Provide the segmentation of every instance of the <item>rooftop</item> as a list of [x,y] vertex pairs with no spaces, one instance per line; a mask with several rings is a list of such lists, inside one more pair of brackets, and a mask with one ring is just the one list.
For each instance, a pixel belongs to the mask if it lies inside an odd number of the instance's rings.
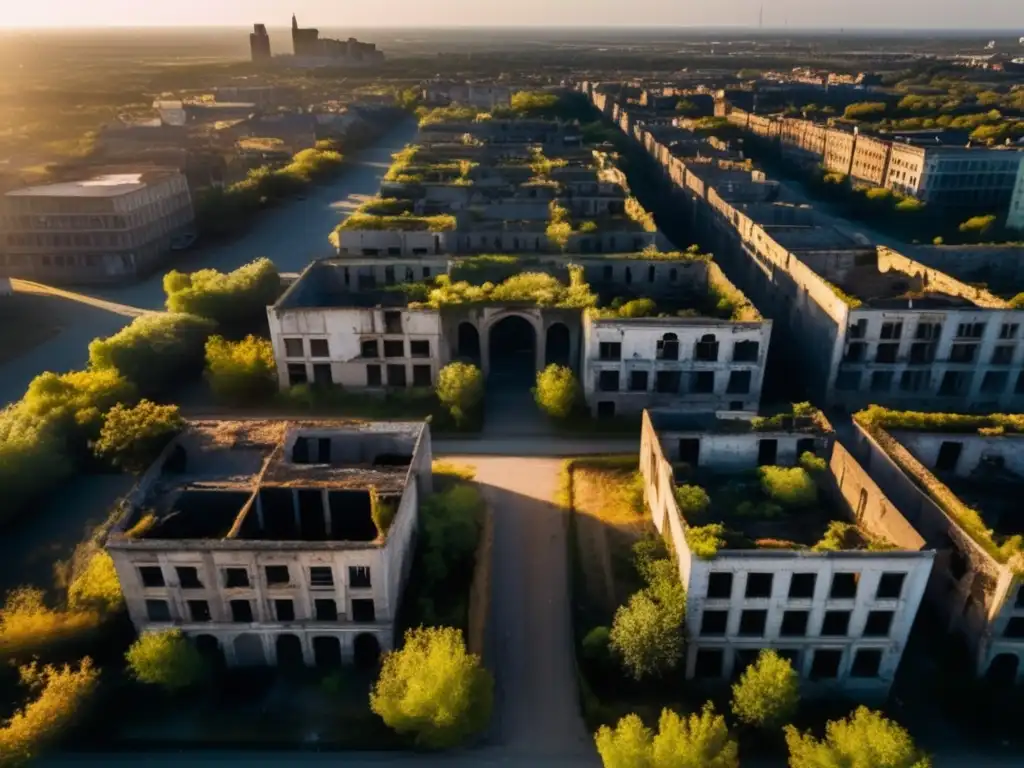
[[810,434],[833,435],[833,427],[823,412],[807,403],[795,403],[788,407],[763,410],[760,415],[753,417],[725,412],[720,414],[710,413],[691,413],[651,410],[647,412],[655,431],[676,433],[687,432],[699,432],[733,434],[757,432],[798,432]]
[[85,197],[98,198],[119,196],[143,189],[152,181],[173,174],[169,172],[148,172],[105,174],[82,180],[35,186],[15,190],[5,193],[9,197]]
[[120,540],[220,540],[382,542],[388,531],[375,528],[373,505],[391,505],[393,514],[409,480],[410,467],[423,425],[418,423],[379,423],[322,420],[292,421],[194,421],[166,452],[155,474],[148,474],[133,493],[132,510],[119,526]]
[[974,415],[907,412],[874,406],[853,416],[855,420],[923,492],[984,550],[998,562],[1009,563],[1017,572],[1024,572],[1024,541],[1024,523],[1016,501],[1024,492],[1024,416],[1011,414]]

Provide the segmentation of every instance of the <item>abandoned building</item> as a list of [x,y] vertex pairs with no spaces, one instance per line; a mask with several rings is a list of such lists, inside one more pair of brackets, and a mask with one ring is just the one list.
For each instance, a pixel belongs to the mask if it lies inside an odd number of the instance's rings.
[[827,222],[810,206],[778,202],[779,187],[764,178],[764,173],[724,161],[675,157],[631,111],[595,91],[593,100],[658,161],[690,226],[733,282],[765,316],[773,321],[777,342],[768,372],[801,369],[807,395],[828,405],[857,410],[874,403],[895,407],[987,413],[1020,411],[1024,406],[1024,350],[1019,349],[1024,311],[987,291],[855,235],[849,235]]
[[[851,455],[837,441],[822,413],[807,406],[768,418],[703,417],[652,410],[644,413],[640,459],[645,497],[657,529],[672,543],[687,596],[685,678],[715,681],[734,679],[767,647],[791,661],[809,695],[837,689],[866,698],[884,699],[892,682],[927,583],[935,554]],[[806,495],[800,500],[773,495],[770,472],[800,474]],[[710,502],[680,511],[690,498],[682,486],[700,486]]]
[[320,421],[196,421],[168,446],[132,492],[125,513],[107,541],[132,621],[139,632],[175,627],[194,640],[201,651],[227,666],[336,666],[348,661],[372,666],[381,652],[392,648],[395,616],[410,565],[420,500],[431,491],[431,444],[427,424]]
[[[601,416],[640,411],[649,405],[711,411],[728,409],[757,412],[771,327],[727,280],[713,262],[697,254],[647,253],[579,256],[569,268],[562,256],[440,259],[387,258],[340,258],[314,262],[267,313],[281,388],[305,383],[375,389],[434,386],[440,369],[454,360],[476,363],[487,378],[497,366],[502,375],[520,373],[526,381],[551,362],[569,366],[578,374],[591,412]],[[526,273],[553,276],[567,289],[572,268],[580,270],[583,290],[593,290],[594,307],[575,307],[488,298],[436,305],[409,300],[410,289],[418,287],[427,298],[435,288],[465,279],[477,286],[489,282],[501,289],[507,279]]]
[[1019,432],[1020,416],[945,417],[945,422],[930,421],[926,415],[871,409],[855,417],[857,457],[938,556],[926,596],[947,622],[948,631],[962,635],[972,655],[975,673],[1001,686],[1024,680],[1024,593],[1019,575],[1024,569],[1024,557],[1019,542],[1024,530],[1020,520],[1018,494],[1024,493],[1024,437]]

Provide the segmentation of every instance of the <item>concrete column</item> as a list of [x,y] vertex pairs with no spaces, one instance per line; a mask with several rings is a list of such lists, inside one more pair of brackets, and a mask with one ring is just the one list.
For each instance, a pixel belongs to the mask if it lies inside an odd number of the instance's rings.
[[311,667],[315,665],[315,658],[313,652],[311,635],[307,632],[297,632],[296,634],[300,640],[304,664]]
[[547,332],[542,323],[539,328],[535,331],[537,335],[535,349],[535,371],[539,371],[544,368],[546,357],[546,350]]
[[485,379],[489,376],[490,368],[489,333],[488,327],[481,328],[477,326],[480,350],[481,366],[482,373]]

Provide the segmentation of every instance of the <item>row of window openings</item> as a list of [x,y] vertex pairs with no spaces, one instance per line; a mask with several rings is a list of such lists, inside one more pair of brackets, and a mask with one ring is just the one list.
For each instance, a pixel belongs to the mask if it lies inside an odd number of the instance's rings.
[[[738,635],[746,637],[761,637],[765,635],[768,611],[763,609],[749,609],[741,611]],[[808,624],[810,612],[805,610],[786,610],[783,614],[780,630],[780,637],[806,637],[808,633]],[[851,611],[832,610],[825,612],[820,630],[820,636],[843,637],[848,636]],[[888,637],[894,616],[894,611],[870,611],[868,615],[863,632],[863,637]],[[729,610],[705,610],[702,616],[700,636],[722,636],[726,634]]]
[[[719,344],[713,334],[703,336],[694,346],[694,360],[702,362],[718,362]],[[656,343],[656,360],[679,360],[680,349],[678,337],[675,333],[666,333]],[[742,341],[734,344],[732,362],[757,362],[759,355],[759,341]],[[603,361],[620,361],[622,357],[622,344],[618,342],[599,342],[599,359]]]
[[[383,340],[383,346],[384,358],[406,358],[404,340]],[[284,338],[286,358],[301,358],[306,357],[304,349],[304,340],[300,338]],[[310,354],[309,358],[329,358],[331,354],[328,339],[309,339]],[[430,358],[430,342],[426,340],[409,341],[409,357],[418,358]],[[361,341],[361,357],[366,358],[380,358],[380,345],[377,339]]]
[[[951,345],[947,363],[974,363],[981,345],[975,343],[956,343]],[[934,362],[937,346],[935,342],[917,342],[910,345],[909,364],[926,364]],[[874,363],[897,363],[900,343],[880,343],[876,346]],[[868,342],[851,342],[847,346],[843,362],[865,362],[867,358]],[[990,365],[1008,365],[1012,363],[1015,345],[1000,345],[993,348]]]
[[[945,371],[938,387],[938,395],[943,396],[963,395],[969,391],[973,376],[972,371]],[[930,389],[931,379],[931,371],[927,370],[901,371],[899,382],[899,390],[905,392],[918,392]],[[996,395],[1005,393],[1010,379],[1010,371],[987,371],[984,375],[979,392]],[[841,391],[857,391],[861,390],[862,371],[839,371],[836,381],[836,390]],[[873,371],[869,385],[871,392],[890,392],[895,378],[893,371]],[[1013,389],[1014,394],[1024,394],[1024,370],[1017,373]]]
[[[916,326],[914,336],[916,340],[937,340],[942,336],[942,323],[919,322]],[[986,323],[980,322],[960,323],[957,326],[956,338],[982,339],[986,329]],[[881,323],[880,339],[898,340],[903,337],[903,323],[894,321]],[[862,318],[849,327],[847,337],[853,339],[862,339],[867,337],[867,319]],[[999,340],[1011,340],[1018,338],[1019,328],[1019,323],[1004,323],[1000,325]]]
[[[838,677],[842,662],[844,651],[837,649],[815,649],[809,677],[812,680],[834,679]],[[871,678],[879,676],[884,652],[880,649],[858,649],[855,654],[849,673],[852,678]],[[702,648],[697,651],[695,662],[695,677],[709,679],[720,678],[722,674],[725,650],[718,648]],[[759,651],[736,651],[734,673],[738,677],[748,665],[756,660]],[[790,661],[794,668],[799,667],[800,651],[792,649],[776,649],[778,655]]]
[[[854,572],[833,573],[829,591],[829,599],[856,599],[861,574]],[[752,572],[747,574],[745,598],[771,598],[775,573]],[[900,572],[885,572],[880,576],[874,599],[899,599],[907,574]],[[712,571],[709,576],[706,598],[711,599],[731,599],[733,588],[733,573],[722,571]],[[788,595],[790,599],[814,598],[817,579],[817,573],[795,573],[790,576]]]
[[[387,387],[406,387],[409,383],[405,364],[385,365],[387,376]],[[289,386],[310,383],[306,363],[291,363],[287,366]],[[412,365],[412,386],[417,387],[428,387],[432,385],[432,366],[428,365]],[[331,364],[313,364],[313,383],[322,386],[329,386],[335,384]],[[371,364],[366,366],[366,386],[371,387],[385,386],[382,365]]]
[[[354,622],[375,622],[375,604],[373,599],[367,598],[351,599],[351,613],[350,620]],[[255,620],[251,600],[237,599],[229,601],[231,621],[235,623],[251,623]],[[146,599],[147,620],[154,622],[168,622],[172,620],[168,600]],[[337,602],[333,599],[318,599],[314,600],[314,615],[313,620],[323,622],[338,621]],[[212,621],[212,614],[207,600],[188,600],[189,621],[199,623]],[[296,620],[294,601],[290,599],[274,599],[273,603],[276,621],[287,622]]]
[[[224,588],[246,588],[252,586],[248,569],[239,567],[222,568],[223,584]],[[198,568],[189,566],[175,566],[180,589],[204,589],[205,587],[200,578]],[[268,586],[282,586],[292,584],[290,569],[285,565],[264,566],[266,582]],[[162,568],[158,566],[140,566],[138,570],[143,587],[157,588],[166,586]],[[326,566],[314,566],[309,568],[309,582],[311,586],[325,588],[334,586],[333,569]],[[369,566],[348,566],[349,588],[370,588],[372,584]]]
[[[682,381],[682,371],[657,371],[655,375],[655,392],[668,394],[680,392]],[[690,393],[713,393],[715,384],[715,372],[711,371],[690,372]],[[749,394],[752,378],[752,371],[731,371],[726,390],[726,394]],[[602,392],[618,392],[620,388],[620,371],[599,371],[597,389]],[[649,378],[649,371],[630,371],[628,381],[628,392],[648,392]]]
[[[376,286],[376,274],[372,272],[357,275],[357,280],[360,288],[372,288]],[[384,284],[391,285],[396,284],[395,268],[387,265],[384,269]],[[414,268],[406,266],[404,282],[412,282],[416,280]],[[351,286],[351,273],[349,267],[344,267],[343,272],[344,286]],[[426,266],[421,269],[422,278],[427,279],[431,277],[431,268]],[[387,254],[394,256],[401,255],[401,248],[387,248]],[[379,249],[364,249],[364,255],[379,255]],[[427,255],[427,249],[413,249],[414,253],[421,251],[415,255]],[[372,253],[367,253],[366,250],[372,250]]]

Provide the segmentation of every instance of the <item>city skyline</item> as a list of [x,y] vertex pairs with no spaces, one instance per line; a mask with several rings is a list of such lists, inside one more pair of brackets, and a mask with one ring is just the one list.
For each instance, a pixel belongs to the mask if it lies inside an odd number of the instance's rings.
[[0,23],[0,29],[47,28],[243,26],[259,21],[272,27],[287,26],[291,13],[296,13],[304,24],[326,28],[341,27],[571,26],[576,27],[626,26],[721,27],[756,28],[762,24],[767,29],[893,29],[916,28],[987,31],[1001,29],[1008,32],[1024,22],[1024,17],[1003,0],[941,0],[934,4],[919,0],[864,0],[852,5],[842,0],[776,0],[770,4],[755,0],[730,0],[710,6],[684,6],[665,0],[638,0],[626,6],[606,0],[572,0],[558,5],[529,0],[502,8],[464,0],[442,0],[429,6],[398,0],[385,6],[361,6],[343,9],[322,0],[293,0],[287,8],[271,0],[223,0],[215,5],[197,0],[182,0],[172,5],[141,6],[122,0],[97,0],[87,5],[69,0],[43,0],[10,9]]

